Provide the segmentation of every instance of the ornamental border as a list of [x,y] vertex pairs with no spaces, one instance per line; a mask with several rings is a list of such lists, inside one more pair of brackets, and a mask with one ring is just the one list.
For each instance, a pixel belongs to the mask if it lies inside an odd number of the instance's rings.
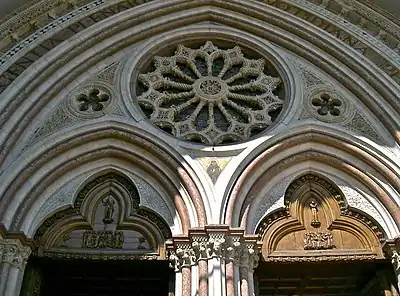
[[[80,7],[48,24],[38,30],[6,52],[0,59],[0,73],[4,72],[10,67],[20,58],[34,48],[34,44],[48,39],[56,33],[70,25],[75,23],[86,16],[91,15],[91,12],[95,13],[103,8],[107,8],[112,5],[120,3],[128,0],[94,0],[88,4]],[[320,6],[310,3],[305,0],[281,0],[285,3],[296,6],[319,17],[324,18],[329,21],[331,25],[335,26],[352,36],[356,36],[367,43],[372,50],[390,64],[390,69],[400,70],[400,55],[395,52],[383,43],[370,35],[357,26],[351,23]],[[281,10],[283,9],[270,5],[272,4],[264,3],[268,6]],[[23,71],[13,78],[14,81]],[[380,69],[386,73],[386,71],[380,67]],[[374,65],[379,66],[371,60]],[[336,37],[339,41],[343,41]],[[107,16],[106,19],[112,16]],[[342,25],[345,22],[346,26]],[[311,21],[305,20],[309,23]],[[286,13],[293,15],[289,12]]]

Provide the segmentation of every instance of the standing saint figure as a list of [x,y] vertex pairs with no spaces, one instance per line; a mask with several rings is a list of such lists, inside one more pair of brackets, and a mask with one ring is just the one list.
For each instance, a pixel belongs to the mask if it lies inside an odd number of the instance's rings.
[[317,215],[318,209],[317,210],[318,205],[317,202],[314,200],[312,200],[310,204],[311,212],[312,212],[312,216],[311,225],[315,227],[319,227],[321,223],[320,222],[318,219],[318,213]]
[[105,209],[104,210],[104,215],[103,222],[106,224],[111,224],[114,220],[113,221],[114,207],[115,201],[107,197],[102,200],[102,203]]

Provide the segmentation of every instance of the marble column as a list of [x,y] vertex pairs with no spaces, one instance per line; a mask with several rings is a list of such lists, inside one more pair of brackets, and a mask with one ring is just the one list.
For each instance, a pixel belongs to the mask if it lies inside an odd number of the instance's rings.
[[190,296],[192,295],[191,291],[192,287],[192,282],[191,267],[189,266],[184,266],[182,269],[182,295],[185,296]]
[[181,285],[177,293],[181,296],[254,296],[253,270],[257,264],[260,246],[257,241],[257,237],[253,235],[245,235],[243,229],[232,229],[225,225],[209,225],[204,228],[190,229],[188,236],[174,237],[168,245],[169,257],[172,265],[177,273],[181,275]]
[[20,294],[25,266],[28,258],[31,252],[31,248],[29,246],[25,246],[17,239],[5,239],[0,237],[0,295],[5,296],[17,296]]
[[198,266],[199,282],[199,286],[198,295],[201,296],[208,296],[208,264],[206,260],[202,260],[198,262]]
[[240,288],[241,286],[240,296],[250,296],[249,291],[249,286],[248,275],[249,275],[248,271],[248,267],[243,266],[241,267],[240,268]]
[[226,287],[227,295],[235,295],[235,280],[234,267],[234,263],[232,262],[227,262],[225,266],[226,266]]
[[258,264],[259,256],[259,246],[258,246],[255,238],[254,237],[250,239],[247,239],[242,245],[240,260],[240,296],[254,296],[255,287],[254,286],[253,273],[255,268]]

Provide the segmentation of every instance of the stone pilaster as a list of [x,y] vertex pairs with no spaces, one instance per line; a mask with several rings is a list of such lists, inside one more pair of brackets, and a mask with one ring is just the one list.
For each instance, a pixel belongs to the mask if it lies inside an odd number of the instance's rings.
[[383,248],[388,257],[390,257],[392,262],[397,281],[397,285],[399,290],[400,290],[400,237],[394,238],[396,239],[386,241],[383,246]]
[[22,243],[20,239],[16,238],[9,238],[1,236],[0,237],[0,295],[8,296],[12,296],[19,295],[22,284],[24,269],[29,256],[31,253],[31,247]]

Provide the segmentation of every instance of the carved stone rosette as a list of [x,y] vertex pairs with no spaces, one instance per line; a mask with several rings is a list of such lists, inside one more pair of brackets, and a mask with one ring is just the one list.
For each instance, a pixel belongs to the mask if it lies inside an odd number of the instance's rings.
[[4,239],[0,237],[0,263],[7,263],[14,267],[22,270],[24,268],[29,256],[31,253],[31,249],[29,246],[25,246],[17,239]]
[[229,228],[221,229],[207,228],[201,233],[196,230],[192,231],[187,238],[174,238],[172,242],[167,246],[171,266],[176,272],[180,272],[183,268],[197,265],[199,261],[203,260],[207,261],[213,258],[222,259],[226,262],[233,262],[236,266],[245,267],[252,269],[256,268],[258,264],[260,247],[255,236],[244,235],[244,231],[232,233]]

